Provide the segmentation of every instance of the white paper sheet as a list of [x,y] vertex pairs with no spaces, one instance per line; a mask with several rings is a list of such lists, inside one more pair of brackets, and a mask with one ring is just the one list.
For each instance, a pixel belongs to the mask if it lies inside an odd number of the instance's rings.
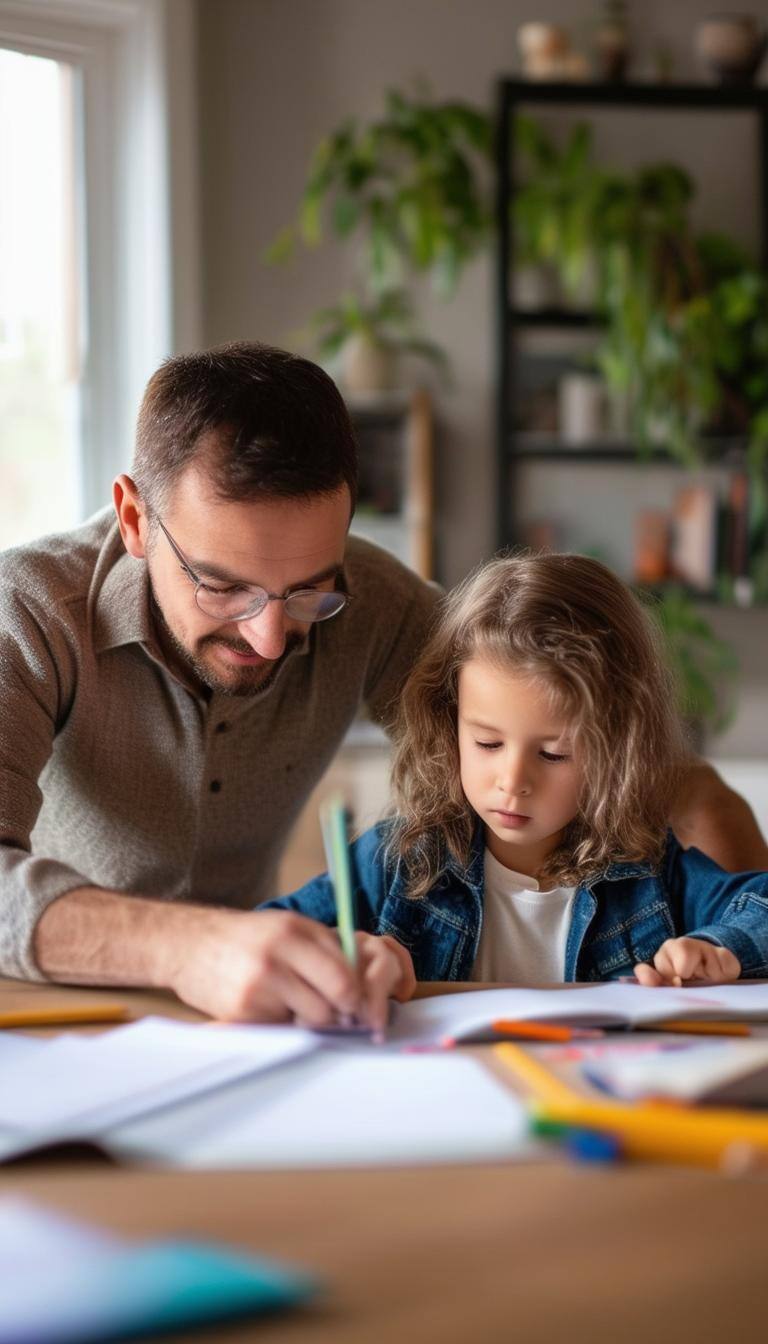
[[489,1160],[526,1157],[539,1153],[538,1146],[529,1140],[526,1114],[518,1099],[476,1061],[457,1052],[410,1054],[375,1048],[323,1051],[271,1075],[247,1080],[234,1089],[193,1102],[179,1112],[153,1117],[106,1137],[117,1150],[187,1167],[238,1167],[261,1168],[376,1165]]
[[434,1044],[449,1039],[460,1040],[480,1032],[496,1020],[559,1022],[585,1026],[642,1025],[673,1018],[762,1020],[768,1018],[768,985],[746,984],[675,989],[609,982],[593,986],[548,990],[526,989],[502,989],[440,995],[395,1006],[389,1040],[402,1044]]
[[63,1035],[40,1043],[3,1067],[0,1095],[0,1126],[30,1139],[98,1134],[103,1128],[255,1072],[270,1068],[320,1047],[313,1033],[291,1028],[198,1026],[155,1017],[92,1036]]

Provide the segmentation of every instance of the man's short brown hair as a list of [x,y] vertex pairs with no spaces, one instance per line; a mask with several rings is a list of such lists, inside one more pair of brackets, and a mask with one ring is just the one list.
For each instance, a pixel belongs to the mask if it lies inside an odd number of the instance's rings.
[[139,411],[133,473],[141,498],[156,510],[164,508],[178,476],[203,452],[216,494],[226,500],[301,497],[332,493],[347,483],[354,507],[357,489],[357,448],[346,405],[332,379],[310,360],[264,344],[243,341],[167,359],[150,379]]

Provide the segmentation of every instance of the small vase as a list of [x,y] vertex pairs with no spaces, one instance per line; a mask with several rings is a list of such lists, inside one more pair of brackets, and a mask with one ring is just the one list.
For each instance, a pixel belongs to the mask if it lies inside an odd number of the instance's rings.
[[594,54],[598,74],[605,81],[616,82],[624,79],[630,55],[630,42],[626,11],[627,7],[623,0],[605,0],[602,16],[597,24],[594,39]]
[[709,15],[699,23],[696,30],[696,48],[699,55],[721,82],[727,84],[747,83],[752,81],[765,53],[768,37],[755,16],[743,14]]
[[342,381],[346,392],[355,395],[363,395],[392,390],[397,384],[397,352],[393,347],[382,344],[363,332],[355,332],[348,339],[343,347],[342,360]]
[[595,443],[601,439],[604,433],[605,384],[597,376],[587,373],[574,372],[563,375],[558,388],[559,431],[562,444],[576,448]]

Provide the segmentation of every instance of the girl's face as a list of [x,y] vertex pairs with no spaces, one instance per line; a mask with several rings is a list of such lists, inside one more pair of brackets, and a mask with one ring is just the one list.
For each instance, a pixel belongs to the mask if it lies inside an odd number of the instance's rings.
[[458,735],[461,781],[466,798],[485,825],[487,847],[506,868],[534,877],[550,853],[557,847],[565,827],[577,814],[582,772],[573,756],[566,721],[552,709],[549,697],[541,684],[500,669],[482,658],[474,658],[460,668],[458,692]]

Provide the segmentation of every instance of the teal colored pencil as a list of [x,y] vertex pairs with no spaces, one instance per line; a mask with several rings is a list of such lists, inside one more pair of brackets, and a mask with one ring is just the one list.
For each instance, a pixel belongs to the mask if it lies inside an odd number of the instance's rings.
[[357,963],[357,951],[346,816],[343,800],[339,795],[333,795],[320,808],[320,821],[328,868],[334,894],[339,937],[343,952],[353,968]]

